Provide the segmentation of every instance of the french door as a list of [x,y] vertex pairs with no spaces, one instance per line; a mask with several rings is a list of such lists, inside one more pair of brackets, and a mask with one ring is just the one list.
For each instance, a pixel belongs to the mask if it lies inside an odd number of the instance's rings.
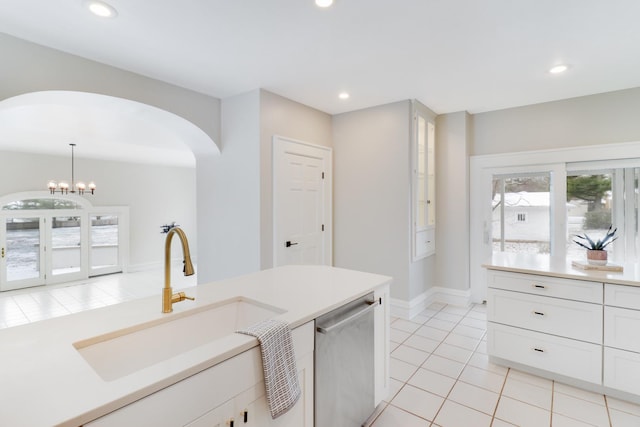
[[33,215],[33,212],[17,212],[7,216],[2,215],[2,225],[0,229],[0,291],[9,290],[45,284],[45,258],[44,254],[45,236],[45,221],[43,216]]
[[87,239],[83,217],[78,215],[77,211],[57,211],[53,214],[45,214],[41,212],[30,211],[25,212],[14,212],[2,215],[2,224],[0,236],[0,290],[3,291],[81,279],[86,276],[86,269],[88,258],[86,249]]

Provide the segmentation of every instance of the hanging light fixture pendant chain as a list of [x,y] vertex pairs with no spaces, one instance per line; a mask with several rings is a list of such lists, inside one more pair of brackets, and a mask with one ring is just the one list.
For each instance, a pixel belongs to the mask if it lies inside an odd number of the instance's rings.
[[75,190],[74,170],[74,151],[76,144],[74,143],[70,143],[72,153],[71,160],[71,192],[75,194]]
[[[87,186],[82,182],[75,183],[75,155],[74,151],[76,144],[74,143],[70,143],[71,149],[71,187],[70,191],[72,194],[77,193],[81,195],[85,193]],[[49,181],[48,188],[51,194],[55,194],[56,192],[60,192],[62,194],[69,194],[69,186],[66,182],[62,181],[58,183],[54,181]],[[89,182],[88,188],[91,194],[94,194],[96,187],[95,182]]]

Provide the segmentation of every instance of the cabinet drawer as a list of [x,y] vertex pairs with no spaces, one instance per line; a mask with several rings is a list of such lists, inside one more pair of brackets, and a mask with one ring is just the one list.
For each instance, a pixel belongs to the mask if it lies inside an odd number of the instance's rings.
[[414,251],[416,259],[424,257],[431,255],[435,253],[435,228],[430,228],[415,233],[415,246]]
[[510,325],[532,330],[590,342],[598,344],[602,344],[602,305],[541,296],[495,289],[487,289],[487,316],[489,321]]
[[640,311],[608,306],[604,308],[604,325],[605,330],[604,339],[604,345],[614,347],[625,350],[640,352]]
[[529,331],[490,322],[488,326],[488,347],[489,355],[558,374],[601,385],[602,365],[602,346],[544,334],[537,332]]
[[604,352],[604,375],[603,379],[605,387],[613,388],[619,390],[635,394],[640,395],[640,354],[616,349],[609,348],[605,347]]
[[527,293],[581,301],[602,304],[603,298],[602,283],[598,282],[592,282],[535,275],[514,273],[490,270],[488,276],[488,287],[514,291],[526,292]]
[[621,307],[632,309],[640,310],[640,287],[632,286],[605,284],[605,291],[604,295],[605,305]]

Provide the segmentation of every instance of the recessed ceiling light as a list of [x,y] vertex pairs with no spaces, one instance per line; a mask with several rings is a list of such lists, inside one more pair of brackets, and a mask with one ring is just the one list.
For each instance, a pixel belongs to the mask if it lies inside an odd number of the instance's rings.
[[569,66],[565,64],[559,64],[549,69],[549,72],[553,74],[559,74],[564,72],[568,70]]
[[345,100],[349,98],[350,97],[349,93],[345,92],[342,92],[338,95],[339,99]]
[[100,17],[107,18],[115,18],[118,14],[114,7],[104,2],[97,0],[91,0],[85,2],[86,7],[95,15]]
[[316,5],[319,7],[325,8],[330,6],[333,4],[333,0],[315,0]]

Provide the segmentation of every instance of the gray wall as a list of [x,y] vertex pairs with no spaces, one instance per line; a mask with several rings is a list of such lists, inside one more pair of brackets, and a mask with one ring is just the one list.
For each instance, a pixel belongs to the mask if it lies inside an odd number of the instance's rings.
[[[272,146],[273,135],[278,135],[320,145],[331,146],[331,119],[329,115],[264,90],[257,89],[247,93],[224,99],[222,103],[222,125],[221,156],[213,158],[209,167],[198,168],[198,185],[208,186],[210,198],[206,200],[199,200],[198,211],[207,210],[207,214],[199,224],[199,234],[208,240],[200,244],[207,247],[206,254],[213,254],[200,269],[199,282],[205,282],[273,267]],[[199,157],[198,162],[206,160]]]
[[436,255],[436,282],[438,286],[454,289],[464,290],[469,289],[469,166],[470,140],[470,123],[471,117],[466,111],[438,116],[436,124],[436,139],[437,143],[436,158],[437,167],[436,172],[436,240],[437,244]]
[[[337,115],[333,117],[334,162],[334,261],[336,266],[388,275],[394,278],[391,290],[392,298],[408,301],[426,290],[422,268],[415,271],[414,277],[410,277],[411,249],[410,147],[411,105],[409,100],[395,103]],[[412,279],[418,283],[415,287],[411,285]]]
[[273,192],[272,188],[273,136],[277,135],[313,144],[332,147],[332,138],[331,115],[264,90],[260,90],[260,163],[261,177],[260,186],[261,208],[261,238],[261,269],[273,267],[273,206],[272,202]]
[[[66,90],[96,93],[129,99],[158,107],[176,114],[192,122],[206,133],[217,143],[220,139],[220,103],[219,99],[113,67],[79,57],[0,33],[0,52],[2,52],[2,67],[0,67],[0,100],[25,93],[49,90]],[[206,147],[190,146],[195,153],[210,151]]]
[[640,121],[637,116],[640,111],[640,88],[606,93],[483,113],[473,115],[472,155],[490,154],[565,147],[572,147],[610,143],[636,141],[640,140]]

